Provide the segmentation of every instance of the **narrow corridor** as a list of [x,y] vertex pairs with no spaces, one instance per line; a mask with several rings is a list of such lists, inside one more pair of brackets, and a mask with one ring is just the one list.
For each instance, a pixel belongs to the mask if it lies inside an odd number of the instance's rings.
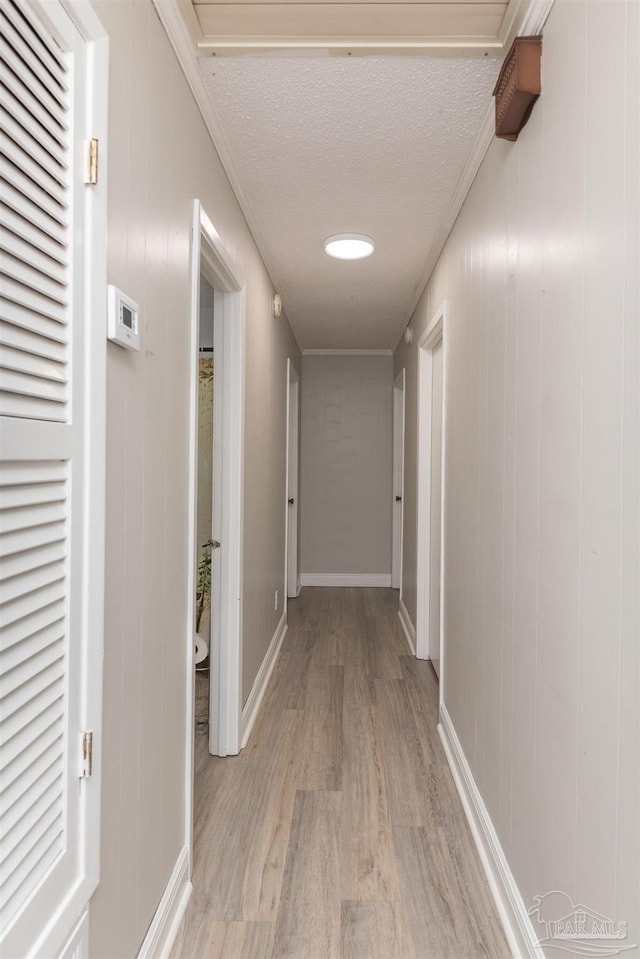
[[197,736],[193,893],[171,959],[265,959],[270,956],[297,959],[445,959],[505,959],[510,955],[437,733],[437,685],[430,665],[410,656],[397,616],[397,592],[383,589],[307,588],[289,606],[289,630],[250,743],[238,758],[217,759],[208,756],[204,734]]

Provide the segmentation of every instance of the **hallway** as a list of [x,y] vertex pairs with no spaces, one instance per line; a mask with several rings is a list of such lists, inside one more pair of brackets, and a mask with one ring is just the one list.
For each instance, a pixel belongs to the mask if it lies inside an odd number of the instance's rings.
[[397,616],[397,592],[387,589],[347,588],[307,588],[288,607],[289,629],[257,723],[247,748],[239,756],[218,760],[207,755],[205,734],[197,737],[193,892],[171,959],[265,959],[270,956],[297,959],[429,959],[507,958],[509,952],[437,733],[437,687],[431,666],[410,656]]

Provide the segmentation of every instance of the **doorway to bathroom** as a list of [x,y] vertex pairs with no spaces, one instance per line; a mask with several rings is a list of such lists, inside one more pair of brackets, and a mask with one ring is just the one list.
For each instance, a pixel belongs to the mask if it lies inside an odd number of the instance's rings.
[[194,768],[193,759],[196,730],[204,753],[221,756],[235,754],[240,750],[242,566],[241,562],[244,344],[245,298],[239,271],[226,245],[199,202],[194,200],[191,277],[192,289],[190,337],[191,366],[189,452],[190,498],[185,563],[188,604],[187,629],[187,753],[190,762],[187,772],[187,837],[191,835]]

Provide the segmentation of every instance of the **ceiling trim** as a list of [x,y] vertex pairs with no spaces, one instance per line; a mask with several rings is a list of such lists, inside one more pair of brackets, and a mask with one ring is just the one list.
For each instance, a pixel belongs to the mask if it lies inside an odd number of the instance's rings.
[[437,38],[396,37],[387,39],[368,36],[349,36],[345,37],[329,36],[273,36],[265,37],[235,36],[208,38],[198,41],[198,49],[216,54],[229,55],[255,54],[264,51],[274,52],[281,51],[285,52],[298,51],[302,53],[314,51],[326,51],[329,55],[346,56],[353,54],[357,56],[398,55],[425,55],[449,57],[456,56],[482,57],[491,54],[498,57],[503,50],[503,44],[499,37],[489,36],[472,39],[457,36]]
[[[270,261],[256,221],[242,187],[216,112],[208,96],[197,62],[198,49],[197,38],[203,36],[190,0],[152,0],[154,6],[191,90],[215,149],[248,227],[253,237],[274,289],[282,289],[277,273]],[[284,311],[288,317],[286,297],[281,294]],[[292,336],[297,340],[292,329]]]
[[[403,318],[401,331],[394,345],[393,352],[397,350],[403,340],[405,329],[410,322],[431,278],[432,274],[487,152],[494,138],[495,132],[495,105],[492,97],[476,141],[463,170],[436,241],[433,245],[425,266],[424,281],[417,286],[410,307]],[[521,0],[519,8],[507,29],[505,35],[510,45],[516,35],[536,35],[540,34],[556,0],[528,0]]]
[[389,349],[376,350],[376,349],[365,350],[345,349],[302,349],[302,356],[307,356],[311,355],[318,356],[336,355],[359,356],[393,356],[393,350]]

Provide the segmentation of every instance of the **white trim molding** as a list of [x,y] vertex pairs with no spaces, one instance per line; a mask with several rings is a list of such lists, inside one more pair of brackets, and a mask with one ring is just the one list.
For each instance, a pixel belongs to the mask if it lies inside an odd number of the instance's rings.
[[525,905],[489,814],[476,783],[445,705],[441,703],[438,730],[465,814],[513,957],[517,959],[543,959],[543,955]]
[[278,658],[287,629],[286,615],[284,613],[277,626],[264,659],[256,677],[253,686],[246,702],[242,710],[241,727],[241,747],[245,748],[247,744],[273,671]]
[[391,587],[391,572],[387,573],[301,573],[300,578],[301,586],[340,587]]
[[313,355],[317,356],[322,355],[322,356],[329,355],[333,356],[337,355],[344,356],[393,356],[393,351],[389,349],[366,349],[362,350],[352,349],[302,349],[302,355],[305,356]]
[[441,611],[440,620],[440,684],[441,696],[443,691],[444,633],[444,611],[445,539],[444,535],[446,476],[447,362],[447,326],[448,302],[443,301],[433,317],[418,344],[418,480],[417,503],[417,580],[418,586],[416,616],[416,655],[422,659],[430,659],[431,639],[429,633],[431,514],[431,448],[432,354],[435,347],[441,342],[443,351],[442,414],[441,535],[440,578]]
[[402,599],[400,599],[399,602],[398,616],[404,632],[410,650],[412,655],[416,656],[416,632],[406,607]]
[[139,952],[137,959],[168,959],[178,932],[180,924],[184,916],[193,887],[189,879],[190,859],[188,846],[184,846],[181,850],[169,880]]

